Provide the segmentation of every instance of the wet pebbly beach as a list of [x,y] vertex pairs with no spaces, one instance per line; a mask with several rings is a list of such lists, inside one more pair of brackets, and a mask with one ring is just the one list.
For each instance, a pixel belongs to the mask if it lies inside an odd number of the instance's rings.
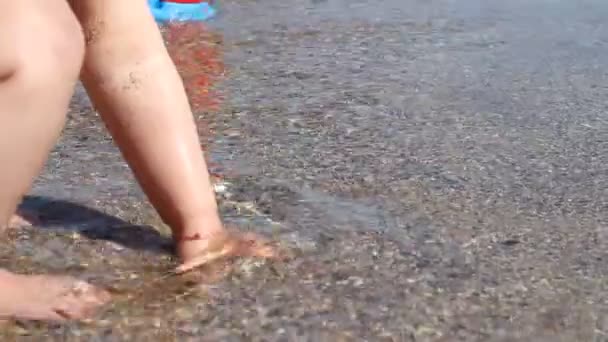
[[196,47],[205,46],[199,66],[180,63],[214,177],[222,215],[227,224],[269,236],[290,254],[285,261],[240,260],[215,264],[181,278],[167,273],[175,266],[168,232],[149,205],[81,88],[76,91],[66,128],[45,169],[23,205],[42,214],[41,225],[12,232],[0,241],[0,265],[14,271],[70,274],[110,288],[115,300],[91,321],[58,325],[14,321],[0,328],[2,341],[140,341],[608,341],[606,290],[608,285],[608,116],[605,103],[608,93],[608,6],[600,1],[537,1],[289,0],[221,1],[221,15],[207,24]]

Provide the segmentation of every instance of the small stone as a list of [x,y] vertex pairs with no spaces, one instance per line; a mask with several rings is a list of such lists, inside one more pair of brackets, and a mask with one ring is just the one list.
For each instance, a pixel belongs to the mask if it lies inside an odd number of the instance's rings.
[[354,276],[352,276],[351,278],[350,276],[350,281],[351,281],[353,286],[358,287],[362,286],[364,283],[364,282],[363,278]]
[[124,246],[121,245],[117,243],[113,242],[107,242],[108,246],[112,249],[117,251],[121,251],[125,249]]
[[157,329],[159,329],[161,326],[161,319],[157,317],[153,319],[153,326]]
[[214,191],[219,194],[225,193],[227,189],[226,185],[225,183],[220,181],[220,182],[213,184]]

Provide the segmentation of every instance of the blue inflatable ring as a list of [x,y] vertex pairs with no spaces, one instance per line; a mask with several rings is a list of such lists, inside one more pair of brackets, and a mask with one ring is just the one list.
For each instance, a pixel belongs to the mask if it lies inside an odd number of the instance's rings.
[[156,21],[161,23],[175,21],[181,22],[192,21],[204,21],[209,19],[216,15],[217,11],[215,7],[207,2],[193,3],[176,3],[168,1],[154,0],[148,0],[149,6]]

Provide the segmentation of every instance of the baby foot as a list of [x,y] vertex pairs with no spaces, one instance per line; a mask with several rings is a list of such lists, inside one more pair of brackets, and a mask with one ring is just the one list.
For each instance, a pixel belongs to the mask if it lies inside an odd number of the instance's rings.
[[96,287],[86,282],[69,277],[44,275],[22,275],[0,270],[0,319],[19,319],[49,321],[79,320],[89,317],[95,312],[97,308],[110,300],[110,294],[106,291]]
[[29,227],[40,223],[40,219],[35,213],[25,210],[19,210],[10,217],[7,227],[9,229],[16,229]]
[[222,230],[205,236],[198,234],[183,237],[177,244],[178,254],[182,262],[176,269],[176,273],[184,273],[219,259],[233,257],[277,258],[278,254],[275,248],[269,245],[267,241],[252,233],[239,233]]

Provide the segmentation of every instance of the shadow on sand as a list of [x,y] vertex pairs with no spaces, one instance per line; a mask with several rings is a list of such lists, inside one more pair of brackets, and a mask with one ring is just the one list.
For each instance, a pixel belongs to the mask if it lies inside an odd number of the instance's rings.
[[89,239],[111,241],[127,248],[164,253],[173,253],[171,238],[163,235],[153,227],[148,225],[136,225],[94,209],[65,200],[36,196],[26,196],[20,206],[19,210],[25,213],[33,213],[36,217],[35,226],[46,229],[67,230],[77,231]]

